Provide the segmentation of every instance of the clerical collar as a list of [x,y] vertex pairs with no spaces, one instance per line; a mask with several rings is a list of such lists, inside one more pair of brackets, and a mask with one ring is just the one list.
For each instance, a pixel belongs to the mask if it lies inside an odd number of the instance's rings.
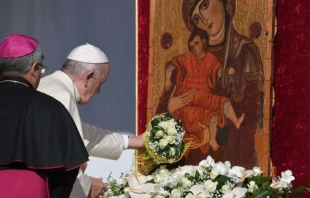
[[80,95],[76,87],[70,77],[65,73],[61,71],[56,71],[52,74],[57,76],[59,80],[61,80],[66,87],[67,87],[71,94],[75,99],[76,102],[79,102],[80,100]]
[[30,82],[23,78],[19,76],[3,76],[0,81],[0,83],[12,83],[19,84],[19,85],[28,87],[33,88],[32,84]]

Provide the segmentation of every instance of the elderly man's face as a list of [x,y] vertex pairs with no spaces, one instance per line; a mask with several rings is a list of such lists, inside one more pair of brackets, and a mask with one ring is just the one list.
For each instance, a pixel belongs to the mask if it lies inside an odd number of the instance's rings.
[[99,93],[100,91],[101,86],[106,82],[109,75],[109,67],[108,63],[98,65],[100,73],[97,77],[93,77],[89,79],[85,79],[89,81],[88,82],[87,86],[84,89],[83,94],[81,94],[81,98],[79,102],[79,104],[87,104],[90,99],[95,95]]
[[191,16],[191,20],[195,26],[206,31],[207,32],[209,36],[216,36],[220,31],[222,27],[225,20],[225,12],[222,0],[200,0],[200,1],[196,6]]

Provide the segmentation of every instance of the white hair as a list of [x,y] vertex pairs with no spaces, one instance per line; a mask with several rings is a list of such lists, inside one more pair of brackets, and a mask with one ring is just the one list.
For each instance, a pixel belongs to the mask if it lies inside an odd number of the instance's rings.
[[101,67],[97,67],[102,64],[87,63],[68,59],[63,63],[62,67],[62,71],[66,71],[67,72],[71,75],[76,76],[81,76],[88,72],[94,72],[94,78],[97,78],[99,75],[101,71]]
[[33,52],[25,56],[16,58],[0,58],[0,75],[1,73],[10,72],[16,72],[24,74],[28,72],[34,62],[42,63],[43,57],[43,55],[40,47],[38,46],[36,50]]

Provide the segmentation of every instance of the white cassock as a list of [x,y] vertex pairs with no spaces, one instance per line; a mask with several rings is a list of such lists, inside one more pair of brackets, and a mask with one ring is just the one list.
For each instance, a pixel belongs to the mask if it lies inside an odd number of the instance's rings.
[[[63,71],[57,71],[41,79],[39,86],[37,90],[51,96],[61,102],[67,109],[71,115],[80,133],[81,137],[88,152],[90,156],[116,160],[120,157],[124,149],[126,149],[128,145],[128,137],[123,135],[111,132],[111,131],[102,129],[85,123],[81,121],[78,110],[77,106],[77,102],[80,100],[80,96],[75,86],[70,78]],[[82,172],[81,168],[73,188],[70,198],[86,198],[90,190],[90,177]]]

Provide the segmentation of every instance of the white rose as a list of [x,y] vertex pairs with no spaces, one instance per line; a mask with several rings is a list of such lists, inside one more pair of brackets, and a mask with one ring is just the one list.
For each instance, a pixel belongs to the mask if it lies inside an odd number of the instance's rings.
[[172,136],[175,136],[173,135],[177,134],[177,130],[176,130],[175,126],[169,126],[167,130],[167,133]]
[[173,136],[166,136],[165,138],[168,142],[170,144],[174,144],[175,140],[175,137]]
[[196,169],[195,174],[197,170],[198,172],[200,175],[200,176],[204,174],[205,169],[199,166],[196,166]]
[[206,159],[207,160],[202,160],[199,164],[199,166],[202,166],[208,168],[209,167],[213,167],[215,164],[214,160],[209,154]]
[[215,179],[219,174],[220,173],[218,169],[212,169],[210,175],[211,179]]
[[164,136],[164,132],[162,130],[158,130],[155,134],[156,137],[160,137],[159,138]]
[[166,121],[163,121],[159,123],[158,126],[162,127],[165,131],[167,130],[169,125],[168,124]]
[[160,185],[164,187],[170,186],[168,187],[173,188],[176,184],[177,186],[177,182],[175,178],[170,176],[171,175],[166,175],[166,176],[162,178],[161,183]]
[[162,179],[162,176],[158,174],[159,175],[155,175],[154,179],[156,183],[160,183]]
[[206,187],[207,191],[212,193],[213,192],[215,191],[218,184],[218,182],[214,182],[210,180],[208,180],[204,182],[204,184]]
[[263,172],[260,167],[253,167],[254,175],[255,176],[260,176],[262,173]]
[[160,138],[159,145],[161,149],[165,148],[168,144],[168,141],[165,139],[161,139]]
[[125,189],[124,187],[124,192],[127,196],[129,193],[130,189],[131,188],[127,187]]
[[176,188],[171,191],[172,198],[180,198],[182,194],[181,190],[178,188]]
[[228,185],[223,185],[221,189],[221,192],[225,194],[226,193],[232,192],[231,191],[230,186]]
[[192,185],[191,181],[184,177],[181,179],[181,186],[186,189],[190,187]]
[[232,167],[229,171],[228,175],[230,176],[228,177],[236,178],[234,177],[242,178],[243,174],[244,174],[245,168],[239,166],[236,166]]
[[217,162],[219,163],[216,163],[212,170],[218,170],[219,174],[224,175],[226,175],[228,173],[228,169],[226,165],[221,162]]

